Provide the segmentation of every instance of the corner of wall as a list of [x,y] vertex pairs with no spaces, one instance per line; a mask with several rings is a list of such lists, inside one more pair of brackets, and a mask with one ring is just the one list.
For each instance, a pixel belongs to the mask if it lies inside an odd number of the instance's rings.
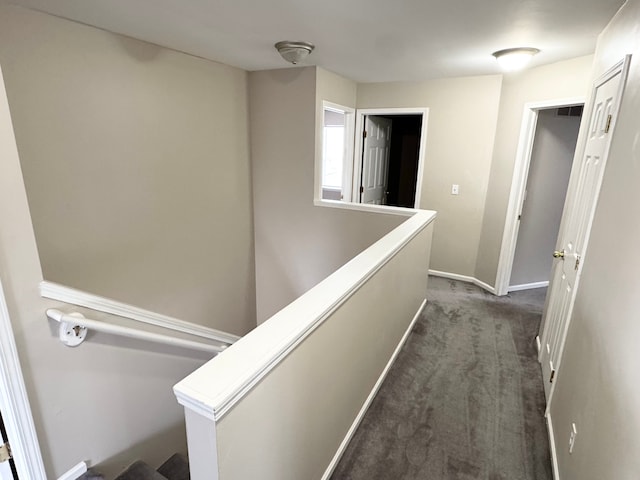
[[489,284],[495,284],[498,271],[498,266],[515,163],[523,111],[526,103],[582,96],[586,94],[590,75],[593,56],[587,55],[547,65],[543,65],[518,74],[503,78],[489,180],[475,271],[475,277]]

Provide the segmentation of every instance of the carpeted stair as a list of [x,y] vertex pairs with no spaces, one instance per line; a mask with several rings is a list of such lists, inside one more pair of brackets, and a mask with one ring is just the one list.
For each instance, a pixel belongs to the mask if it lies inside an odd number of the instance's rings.
[[140,460],[136,461],[114,480],[190,480],[188,460],[182,455],[178,454],[174,454],[156,470],[152,468],[146,463]]
[[[156,470],[143,461],[139,460],[130,465],[124,472],[117,476],[115,480],[190,480],[188,460],[185,456],[176,453],[165,462]],[[77,480],[104,480],[104,477],[92,469]]]

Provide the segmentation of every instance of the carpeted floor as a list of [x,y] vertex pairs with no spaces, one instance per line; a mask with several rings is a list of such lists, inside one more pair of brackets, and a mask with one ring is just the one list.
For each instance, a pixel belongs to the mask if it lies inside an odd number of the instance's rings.
[[546,425],[544,421],[544,398],[540,368],[536,358],[535,337],[538,331],[546,289],[515,292],[505,297],[496,297],[470,284],[433,277],[429,280],[428,304],[332,476],[332,480],[477,480],[552,480]]

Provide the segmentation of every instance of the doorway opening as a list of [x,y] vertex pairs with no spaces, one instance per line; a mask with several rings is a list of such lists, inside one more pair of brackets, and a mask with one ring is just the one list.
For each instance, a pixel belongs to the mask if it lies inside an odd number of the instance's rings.
[[412,208],[415,204],[418,173],[419,147],[422,125],[422,115],[366,115],[364,120],[363,147],[360,157],[360,175],[358,183],[358,202],[363,203]]
[[584,105],[546,109],[540,109],[538,113],[522,209],[519,218],[519,226],[508,290],[515,291],[548,286],[553,264],[553,258],[550,253],[554,250],[559,231],[578,135]]
[[426,135],[427,109],[419,108],[361,109],[356,112],[356,139],[352,199],[357,203],[413,208],[418,208],[420,203]]
[[[522,123],[515,164],[512,180],[511,190],[505,223],[496,279],[496,295],[505,295],[511,290],[540,287],[548,285],[549,277],[544,280],[526,280],[514,277],[514,282],[511,281],[521,222],[524,218],[523,211],[527,197],[528,176],[532,168],[532,158],[540,112],[549,111],[549,115],[557,115],[565,119],[582,112],[580,108],[585,102],[583,97],[529,103],[524,106]],[[565,202],[566,190],[565,186],[565,194],[555,193],[561,197],[560,216]],[[548,255],[550,259],[553,247],[545,252],[539,249],[539,255]],[[575,143],[570,156],[573,163],[575,149]],[[554,246],[559,228],[559,224],[552,242]],[[544,196],[544,181],[539,188]],[[536,215],[544,217],[544,210]],[[547,274],[550,274],[551,263]],[[528,205],[537,203],[532,201]],[[529,220],[533,216],[528,214]]]

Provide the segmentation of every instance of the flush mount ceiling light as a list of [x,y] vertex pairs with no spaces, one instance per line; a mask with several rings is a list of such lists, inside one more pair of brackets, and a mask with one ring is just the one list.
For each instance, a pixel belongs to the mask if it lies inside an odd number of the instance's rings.
[[497,51],[492,54],[497,60],[501,67],[506,71],[513,71],[522,69],[527,65],[533,56],[540,52],[539,49],[528,47],[521,47],[517,48],[511,48]]
[[287,61],[295,65],[302,61],[314,50],[315,46],[309,42],[295,41],[281,41],[275,44],[275,47],[283,58]]

